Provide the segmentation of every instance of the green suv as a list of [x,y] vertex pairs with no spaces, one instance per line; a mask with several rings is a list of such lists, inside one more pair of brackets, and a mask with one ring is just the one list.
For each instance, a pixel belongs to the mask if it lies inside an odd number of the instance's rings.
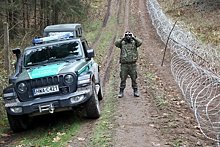
[[100,117],[100,110],[99,101],[103,99],[102,88],[99,73],[99,65],[93,60],[94,54],[94,50],[89,48],[86,39],[82,35],[81,24],[61,24],[59,25],[55,25],[47,26],[44,30],[44,37],[35,39],[33,41],[33,46],[26,47],[22,54],[19,48],[12,49],[17,58],[15,65],[15,71],[9,80],[10,86],[3,90],[3,95],[8,119],[11,129],[15,132],[19,132],[28,129],[34,116],[47,114],[50,113],[54,113],[62,111],[73,110],[75,106],[82,105],[85,107],[87,117],[96,119]]

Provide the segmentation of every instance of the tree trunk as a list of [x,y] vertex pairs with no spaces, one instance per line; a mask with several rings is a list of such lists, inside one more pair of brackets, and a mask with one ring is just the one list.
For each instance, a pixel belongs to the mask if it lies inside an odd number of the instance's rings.
[[34,26],[36,30],[37,27],[37,0],[35,0],[34,3]]
[[26,29],[26,25],[25,21],[26,23],[25,14],[25,1],[27,0],[23,0],[23,4],[22,2],[23,7],[22,12],[23,10],[23,17],[22,15],[23,19],[23,32],[24,34]]
[[26,1],[26,18],[27,22],[26,20],[27,28],[30,28],[30,19],[32,22],[32,20],[29,15],[29,5],[27,0]]
[[5,62],[4,67],[7,71],[7,74],[10,75],[11,73],[10,57],[9,46],[9,36],[8,23],[5,22],[4,25],[4,54],[5,61],[4,64]]
[[44,0],[41,0],[40,3],[40,23],[39,26],[40,24],[40,29],[41,31],[44,27]]
[[58,9],[58,3],[55,3],[54,6],[54,17],[53,24],[58,24],[59,23],[58,20],[58,11],[59,7]]
[[46,26],[50,25],[50,3],[51,2],[47,1],[45,3],[47,9],[46,12]]

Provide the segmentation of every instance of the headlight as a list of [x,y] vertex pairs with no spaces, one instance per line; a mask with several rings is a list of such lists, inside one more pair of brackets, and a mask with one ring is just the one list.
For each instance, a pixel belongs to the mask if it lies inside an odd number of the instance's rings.
[[67,84],[72,84],[74,80],[74,77],[71,75],[69,74],[64,77],[64,82]]
[[22,111],[22,107],[11,107],[10,110],[14,113],[21,113]]
[[17,88],[19,89],[17,90],[21,93],[25,93],[27,91],[27,87],[25,83],[20,83]]
[[70,101],[72,104],[83,100],[84,96],[85,95],[81,95],[73,97],[72,98],[71,96]]

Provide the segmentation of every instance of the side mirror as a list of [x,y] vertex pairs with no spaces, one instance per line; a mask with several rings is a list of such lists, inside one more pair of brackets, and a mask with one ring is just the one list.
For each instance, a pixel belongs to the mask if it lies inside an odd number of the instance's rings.
[[15,82],[17,78],[17,77],[21,71],[20,69],[21,63],[21,52],[20,48],[16,48],[11,51],[16,55],[17,59],[17,60],[14,66],[15,66],[15,73],[9,78],[9,82],[10,84]]
[[16,48],[12,50],[12,51],[16,56],[20,54],[21,54],[21,52],[20,48]]
[[17,59],[15,65],[14,64],[15,67],[15,71],[18,65],[19,64],[21,63],[19,63],[21,59],[21,52],[20,48],[15,48],[12,50],[13,54],[15,54]]
[[89,49],[88,51],[87,49],[87,57],[89,58],[93,58],[95,56],[94,51],[93,49]]

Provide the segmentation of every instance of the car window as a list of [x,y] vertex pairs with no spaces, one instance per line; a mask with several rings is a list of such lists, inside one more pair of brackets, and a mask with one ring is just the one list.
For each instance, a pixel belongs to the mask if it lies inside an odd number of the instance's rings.
[[82,50],[79,44],[81,44],[77,41],[73,41],[75,42],[70,42],[66,43],[51,45],[49,46],[39,47],[35,49],[24,52],[24,66],[30,66],[39,64],[43,62],[44,63],[53,62],[66,59],[72,59],[77,58],[83,55],[82,52]]

